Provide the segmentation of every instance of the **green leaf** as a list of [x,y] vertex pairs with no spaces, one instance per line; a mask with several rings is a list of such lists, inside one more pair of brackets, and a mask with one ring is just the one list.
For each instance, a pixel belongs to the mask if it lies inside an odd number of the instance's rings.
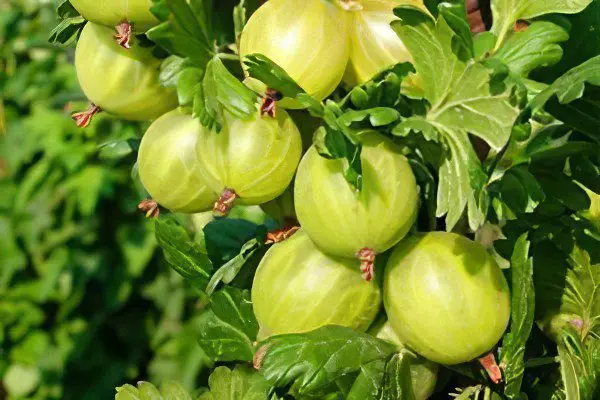
[[180,78],[180,74],[184,69],[188,67],[188,63],[186,59],[173,55],[163,59],[165,60],[161,63],[160,70],[159,79],[161,86],[169,88],[177,88],[178,82]]
[[338,124],[348,127],[350,127],[352,123],[365,121],[366,120],[374,127],[379,127],[391,124],[399,120],[401,116],[399,112],[393,108],[383,107],[377,107],[372,109],[360,110],[349,110],[337,119]]
[[165,382],[160,388],[160,392],[153,384],[143,381],[137,382],[137,387],[129,384],[124,385],[116,388],[115,400],[192,400],[192,396],[178,383],[174,381]]
[[74,17],[79,15],[79,13],[73,6],[70,2],[70,0],[59,0],[56,8],[58,16],[62,19]]
[[[490,188],[493,194],[497,196],[511,212],[512,216],[516,216],[523,213],[532,213],[546,197],[545,193],[535,177],[525,168],[518,167],[509,170],[502,178],[499,182],[493,184]],[[503,217],[508,219],[508,216]]]
[[579,335],[572,330],[569,330],[562,335],[558,344],[558,351],[560,362],[560,367],[564,390],[567,400],[588,400],[596,399],[600,391],[600,340],[596,337],[590,338],[583,343]]
[[521,399],[521,386],[525,369],[524,355],[527,341],[533,327],[535,307],[535,295],[533,281],[533,260],[529,255],[530,244],[527,240],[527,234],[523,234],[516,242],[511,260],[511,318],[510,331],[505,336],[502,343],[501,367],[504,371],[504,378],[505,382],[504,393],[509,399]]
[[569,33],[562,27],[554,23],[547,21],[534,21],[526,30],[514,33],[510,35],[504,45],[494,54],[494,58],[498,59],[507,65],[512,73],[520,76],[527,77],[531,71],[539,67],[543,67],[553,65],[562,59],[563,51],[559,43],[563,42],[569,39]]
[[255,238],[244,244],[240,250],[239,254],[220,267],[213,275],[208,284],[206,290],[206,295],[211,296],[221,282],[228,284],[234,280],[245,264],[259,249],[263,247],[264,240],[260,241]]
[[360,367],[360,371],[351,388],[347,396],[347,400],[353,400],[376,399],[380,392],[387,363],[385,359],[378,359]]
[[261,54],[251,54],[244,57],[243,63],[246,65],[248,74],[252,77],[264,83],[269,88],[276,90],[286,97],[294,98],[305,91],[288,75],[286,71],[267,57]]
[[191,6],[184,0],[170,0],[153,5],[153,12],[159,16],[159,19],[165,21],[147,31],[146,34],[149,38],[174,55],[188,58],[196,65],[201,68],[204,68],[206,64],[214,55],[214,51],[210,43],[206,26],[207,24],[206,15],[202,15],[193,11]]
[[210,388],[210,392],[205,393],[199,397],[199,400],[266,400],[268,397],[268,393],[271,388],[270,384],[259,374],[248,366],[236,365],[233,370],[223,366],[216,368],[209,377],[208,383]]
[[257,239],[262,240],[263,244],[266,236],[265,227],[243,219],[227,218],[213,220],[203,227],[204,238],[208,254],[214,265],[221,266],[239,255],[242,248],[253,239]]
[[18,247],[12,224],[11,219],[3,215],[0,215],[0,265],[2,265],[0,272],[0,293],[4,293],[11,281],[14,274],[23,269],[27,266],[27,258],[23,251]]
[[554,82],[550,87],[538,95],[532,102],[532,109],[539,109],[554,95],[556,95],[561,104],[567,104],[581,97],[585,90],[585,82],[596,86],[600,86],[600,56],[597,56],[570,70],[565,74]]
[[495,34],[498,39],[496,48],[500,47],[508,34],[513,28],[514,24],[519,20],[526,20],[552,13],[574,14],[579,12],[586,8],[593,0],[573,0],[569,1],[559,0],[548,0],[544,1],[532,0],[494,0],[491,5],[494,23],[491,30]]
[[393,355],[386,365],[382,388],[382,392],[378,399],[382,400],[414,400],[415,398],[412,386],[410,366],[414,356],[407,350],[403,349],[398,353]]
[[103,160],[119,160],[124,158],[132,154],[138,150],[140,142],[138,139],[128,139],[124,140],[115,140],[111,141],[101,144],[98,148],[99,153],[99,157]]
[[458,49],[455,48],[455,54],[462,60],[467,60],[474,57],[474,47],[472,34],[470,28],[465,5],[465,2],[459,0],[457,1],[450,1],[442,2],[438,7],[439,13],[443,16],[445,20],[456,35],[454,39],[457,44]]
[[343,376],[359,370],[364,366],[376,360],[386,359],[397,351],[395,346],[364,333],[358,333],[349,328],[338,326],[328,326],[306,333],[274,336],[262,342],[255,358],[255,364],[266,379],[276,387],[285,387],[294,383],[294,389],[301,395],[319,396],[328,393],[327,389],[330,383]]
[[166,259],[174,270],[190,281],[197,289],[203,291],[210,278],[213,267],[208,255],[203,252],[198,244],[193,241],[183,226],[178,223],[173,217],[167,216],[162,216],[155,221],[155,233],[158,244],[162,247]]
[[[256,112],[256,108],[257,96],[228,71],[219,57],[214,57],[207,66],[203,83],[204,87],[204,93],[206,97],[214,97],[217,103],[226,110],[234,117],[241,119],[247,119]],[[214,112],[217,113],[221,111],[215,107]]]
[[76,16],[61,20],[61,21],[51,32],[48,41],[53,44],[65,44],[69,42],[72,38],[79,34],[79,33],[87,21],[81,16]]
[[440,188],[438,192],[437,217],[446,216],[446,229],[453,229],[467,206],[470,228],[475,231],[483,221],[488,204],[483,191],[487,178],[468,138],[469,133],[484,139],[496,152],[502,149],[509,139],[518,111],[510,102],[511,88],[504,85],[492,85],[493,74],[480,62],[460,60],[452,49],[456,36],[442,15],[435,21],[427,14],[417,8],[405,6],[393,10],[400,20],[392,22],[392,26],[412,54],[417,72],[422,78],[425,98],[431,105],[425,117],[414,117],[401,122],[391,133],[405,136],[413,129],[425,134],[427,138],[434,138],[436,130],[447,149],[440,171]]
[[210,302],[210,308],[201,315],[199,326],[200,335],[198,339],[201,347],[208,357],[213,361],[252,361],[254,354],[254,343],[258,330],[258,324],[253,313],[250,292],[228,287],[212,295]]

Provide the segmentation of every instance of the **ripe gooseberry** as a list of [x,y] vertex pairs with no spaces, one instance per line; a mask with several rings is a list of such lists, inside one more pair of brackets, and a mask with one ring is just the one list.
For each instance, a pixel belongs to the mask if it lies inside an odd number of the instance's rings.
[[211,191],[200,178],[198,155],[196,151],[196,145],[201,132],[207,130],[198,120],[176,108],[155,121],[148,129],[142,139],[138,154],[138,166],[140,178],[145,188],[157,203],[175,212],[195,213],[210,210],[218,196],[215,192]]
[[177,97],[174,91],[161,86],[159,82],[159,72],[161,61],[153,56],[151,49],[137,46],[128,50],[124,49],[111,40],[111,32],[109,28],[92,23],[87,23],[82,32],[76,47],[75,62],[78,80],[84,93],[90,101],[98,107],[120,118],[130,120],[149,120],[154,119],[177,106]]
[[[159,22],[149,10],[152,4],[151,0],[70,0],[73,7],[87,20],[91,22],[111,27],[116,27],[118,33],[115,37],[122,46],[128,48],[130,38],[133,31],[140,32],[144,32],[155,25]],[[114,33],[112,30],[108,37],[113,37]]]
[[[403,5],[412,5],[423,8],[423,0],[358,0],[352,2],[352,7],[348,7],[353,19],[350,32],[350,59],[344,77],[344,82],[351,86],[364,83],[383,70],[395,64],[402,62],[412,62],[412,57],[408,50],[390,25],[392,21],[397,19],[393,12],[394,8]],[[408,78],[407,82],[414,82],[414,78]]]
[[251,295],[255,314],[260,326],[259,340],[278,334],[307,332],[331,324],[346,326],[364,332],[373,321],[380,308],[381,302],[380,290],[374,282],[365,282],[349,260],[329,257],[317,249],[305,233],[301,229],[288,239],[275,245],[267,251],[258,268],[253,282]]
[[406,158],[401,152],[401,148],[386,138],[374,132],[362,134],[362,146],[361,160],[363,175],[362,191],[358,192],[346,181],[343,174],[346,160],[341,159],[331,160],[320,156],[315,147],[311,148],[303,158],[299,166],[295,183],[295,203],[298,220],[303,228],[317,246],[323,251],[334,256],[343,257],[359,257],[362,262],[361,268],[366,280],[372,279],[375,254],[386,251],[397,243],[407,234],[415,219],[418,207],[418,191],[415,177]]
[[[349,42],[347,33],[350,16],[338,7],[326,0],[270,0],[262,5],[251,17],[243,30],[240,41],[240,54],[242,58],[250,54],[257,53],[263,54],[280,66],[308,93],[319,100],[325,99],[337,86],[341,80],[348,60]],[[293,108],[299,105],[284,98],[279,104],[284,107]]]
[[221,195],[214,208],[215,214],[226,216],[237,198],[242,205],[258,205],[274,199],[283,193],[292,180],[300,158],[302,145],[300,134],[295,124],[284,110],[278,110],[276,117],[263,116],[258,110],[249,120],[237,119],[225,113],[224,125],[220,133],[203,131],[198,140],[197,149],[202,178],[212,190]]
[[443,364],[456,364],[472,360],[493,348],[503,335],[510,317],[510,297],[507,282],[501,270],[482,245],[454,233],[433,232],[405,239],[395,248],[386,266],[384,282],[384,304],[390,323],[401,342],[428,359]]
[[[411,362],[410,368],[412,387],[415,400],[426,400],[433,394],[437,381],[439,365],[423,357],[417,355]],[[389,323],[384,319],[377,322],[374,326],[369,329],[368,333],[381,339],[395,344],[400,351],[405,348]]]

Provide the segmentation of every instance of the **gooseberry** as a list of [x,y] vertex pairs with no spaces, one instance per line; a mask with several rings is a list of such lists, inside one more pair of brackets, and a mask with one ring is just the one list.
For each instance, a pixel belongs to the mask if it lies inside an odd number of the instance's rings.
[[[412,387],[415,400],[423,400],[427,399],[433,394],[437,381],[439,366],[435,363],[417,355],[411,362],[410,368]],[[370,328],[368,332],[374,336],[392,343],[396,345],[399,351],[405,348],[388,321],[383,319]]]
[[[393,12],[393,8],[403,5],[423,6],[422,0],[358,0],[351,2],[352,7],[347,7],[352,15],[353,21],[350,32],[350,59],[344,77],[344,82],[352,86],[366,82],[379,72],[395,64],[402,62],[412,62],[412,58],[408,50],[390,25],[392,21],[397,19]],[[341,0],[343,5],[345,0]]]
[[386,266],[384,282],[384,305],[391,325],[402,343],[428,359],[443,364],[455,364],[469,361],[492,349],[502,336],[507,326],[510,315],[510,298],[507,282],[501,270],[482,245],[454,233],[434,232],[405,239],[395,248]]
[[346,326],[364,332],[373,321],[380,308],[381,300],[380,290],[375,283],[362,280],[360,274],[353,266],[351,260],[330,257],[323,253],[315,246],[304,232],[300,230],[288,239],[275,245],[267,251],[259,266],[254,279],[251,295],[255,314],[260,326],[259,339],[278,334],[307,332],[329,324]]
[[334,256],[343,257],[358,257],[362,263],[361,268],[366,280],[372,279],[375,254],[386,251],[397,243],[407,234],[416,217],[418,205],[418,191],[415,177],[406,158],[401,152],[401,148],[386,138],[374,132],[362,134],[362,149],[361,160],[363,175],[362,191],[355,190],[345,179],[343,173],[346,161],[341,159],[330,160],[320,156],[315,147],[311,148],[303,158],[299,166],[295,183],[295,204],[298,221],[314,243],[323,251]]
[[258,110],[248,121],[234,118],[226,113],[223,129],[219,133],[203,131],[198,140],[197,149],[201,175],[211,190],[221,194],[213,210],[219,215],[226,215],[237,198],[241,204],[258,205],[274,199],[283,193],[292,180],[301,155],[301,137],[295,124],[284,110],[278,110],[276,117],[263,116]]
[[[254,53],[261,53],[283,68],[307,93],[320,100],[328,96],[340,83],[347,63],[349,47],[348,28],[350,16],[340,8],[326,0],[270,0],[262,5],[250,18],[242,33],[240,41],[240,54],[241,58]],[[286,102],[279,102],[283,107],[293,107],[298,105]]]
[[[87,21],[112,27],[125,23],[133,30],[140,32],[145,31],[155,25],[159,22],[150,11],[152,0],[70,0],[73,6]],[[115,32],[111,32],[108,37],[112,37]]]
[[207,130],[198,120],[176,108],[155,121],[146,132],[142,139],[138,154],[138,167],[140,178],[145,188],[156,202],[172,211],[190,213],[194,213],[210,210],[218,197],[216,193],[210,190],[200,178],[198,156],[196,149],[196,145],[201,132]]
[[122,48],[111,39],[111,29],[92,23],[87,23],[82,32],[77,45],[75,57],[75,63],[78,80],[83,91],[89,100],[98,107],[122,119],[135,120],[147,120],[154,119],[177,106],[177,97],[174,91],[162,87],[159,82],[159,70],[161,61],[153,57],[151,48],[136,46],[128,50]]

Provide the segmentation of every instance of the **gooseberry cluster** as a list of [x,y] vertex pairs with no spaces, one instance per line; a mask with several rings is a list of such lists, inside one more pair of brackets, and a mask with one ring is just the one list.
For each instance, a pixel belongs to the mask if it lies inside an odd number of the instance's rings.
[[[268,249],[257,270],[252,288],[253,308],[260,326],[259,340],[278,334],[306,332],[333,323],[375,335],[411,349],[425,358],[413,365],[417,399],[429,397],[435,385],[437,364],[457,364],[481,357],[494,347],[507,327],[510,311],[508,285],[499,267],[481,245],[454,233],[409,234],[419,210],[419,191],[415,176],[401,146],[374,130],[361,134],[363,183],[360,192],[348,184],[343,175],[346,159],[324,159],[313,145],[303,154],[301,132],[285,109],[302,107],[293,99],[278,100],[275,112],[264,113],[257,101],[256,110],[249,119],[239,119],[224,109],[222,126],[218,133],[204,126],[184,108],[177,108],[177,93],[159,85],[160,62],[150,48],[137,42],[133,32],[141,32],[158,22],[148,10],[150,0],[112,1],[71,0],[73,5],[88,21],[78,41],[75,62],[81,88],[93,104],[89,111],[74,116],[82,127],[101,109],[119,118],[134,120],[155,120],[144,135],[138,153],[139,177],[154,202],[175,212],[196,213],[212,210],[217,217],[226,216],[234,204],[265,205],[265,210],[277,210],[286,222],[296,218],[301,230]],[[326,99],[342,81],[350,86],[365,82],[382,69],[412,58],[390,25],[397,0],[269,0],[251,16],[240,37],[239,56],[260,53],[274,61],[309,94],[318,100]],[[392,255],[382,268],[383,285],[377,280],[376,255],[392,249]],[[389,322],[372,327],[383,305]],[[245,83],[254,88],[258,83],[248,76]],[[418,0],[404,2],[423,8]],[[406,82],[418,86],[418,76]]]

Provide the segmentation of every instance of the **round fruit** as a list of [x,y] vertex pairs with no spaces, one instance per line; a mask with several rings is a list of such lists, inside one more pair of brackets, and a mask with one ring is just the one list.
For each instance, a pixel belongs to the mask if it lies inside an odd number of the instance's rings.
[[[439,367],[436,363],[419,356],[412,360],[410,367],[412,386],[415,400],[423,400],[427,399],[433,394],[437,381]],[[405,347],[400,340],[389,323],[385,319],[373,327],[369,329],[369,333],[378,338],[385,340],[394,344],[401,350]]]
[[215,211],[220,214],[226,214],[237,197],[242,204],[251,205],[258,205],[274,199],[283,193],[292,180],[301,155],[301,137],[295,124],[284,110],[279,110],[276,117],[263,116],[258,112],[249,120],[236,119],[226,114],[224,125],[220,133],[206,131],[201,134],[197,146],[203,179],[214,192],[221,193],[221,197],[215,206]]
[[510,298],[507,283],[501,270],[483,246],[455,233],[433,232],[422,236],[408,238],[399,244],[391,256],[386,267],[384,283],[384,302],[389,320],[400,341],[428,359],[443,364],[455,364],[469,361],[490,350],[499,341],[507,326],[510,315]]
[[331,160],[320,156],[314,146],[307,152],[300,164],[295,182],[295,205],[299,222],[315,244],[323,251],[334,256],[347,257],[358,257],[367,264],[362,265],[366,280],[372,272],[372,263],[367,262],[376,254],[388,250],[405,236],[411,227],[416,217],[418,205],[418,192],[415,177],[407,160],[401,153],[401,149],[389,140],[374,132],[363,134],[361,161],[363,174],[362,190],[358,192],[348,184],[343,175],[346,159]]
[[[91,22],[108,26],[114,26],[124,22],[128,22],[133,25],[135,30],[141,32],[150,28],[159,22],[150,11],[152,0],[70,0],[73,7],[86,19]],[[111,31],[109,38],[115,33]]]
[[412,58],[409,52],[390,24],[394,20],[399,19],[393,14],[393,9],[401,5],[411,5],[423,7],[422,0],[361,0],[356,2],[354,6],[350,11],[353,17],[353,22],[350,34],[350,58],[344,78],[345,82],[352,86],[366,82],[379,72],[395,64],[402,62],[412,62]]
[[374,282],[364,282],[349,260],[332,258],[319,251],[301,229],[290,238],[273,246],[266,254],[258,267],[252,287],[252,299],[254,311],[260,326],[259,339],[278,334],[307,332],[329,324],[346,326],[361,331],[366,330],[374,319],[380,308],[381,302],[380,290]]
[[76,48],[75,61],[78,80],[83,91],[90,101],[105,111],[123,119],[134,120],[145,120],[154,119],[177,106],[177,98],[175,92],[159,85],[159,70],[161,61],[153,57],[151,49],[135,46],[130,49],[124,49],[112,39],[113,31],[109,28],[88,22],[82,32]]
[[[266,56],[283,68],[305,91],[320,101],[328,96],[341,81],[348,60],[349,42],[347,33],[350,16],[337,6],[326,0],[270,0],[261,6],[250,18],[241,35],[240,52],[241,58],[254,53],[260,53]],[[286,106],[285,102],[280,105]]]
[[209,189],[200,178],[199,170],[200,166],[197,156],[196,145],[201,132],[206,130],[197,119],[177,109],[162,116],[151,125],[143,137],[140,146],[138,156],[138,167],[141,181],[154,200],[170,210],[178,212],[193,213],[210,210],[217,198],[217,194]]

